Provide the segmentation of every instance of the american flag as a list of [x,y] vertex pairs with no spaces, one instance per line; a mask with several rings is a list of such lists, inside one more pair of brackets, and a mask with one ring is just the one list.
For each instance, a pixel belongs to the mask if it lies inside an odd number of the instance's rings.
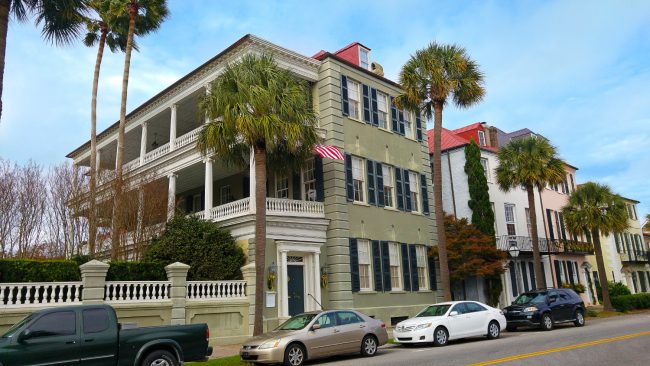
[[334,146],[328,145],[317,145],[314,149],[320,156],[324,158],[328,158],[336,160],[344,160],[344,156],[338,148]]

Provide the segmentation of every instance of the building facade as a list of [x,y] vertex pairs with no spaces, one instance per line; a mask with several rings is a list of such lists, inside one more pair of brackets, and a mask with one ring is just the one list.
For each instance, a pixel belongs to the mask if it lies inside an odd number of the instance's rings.
[[[322,51],[312,57],[302,55],[251,35],[247,35],[127,115],[124,170],[130,175],[146,174],[167,187],[169,217],[180,211],[214,221],[229,230],[248,255],[248,263],[241,269],[249,285],[246,292],[251,300],[250,314],[254,308],[254,255],[255,195],[253,163],[243,169],[230,167],[216,157],[202,154],[196,149],[196,139],[206,119],[199,116],[198,101],[227,64],[250,52],[272,54],[277,63],[310,83],[313,102],[318,116],[318,129],[324,144],[335,146],[345,153],[345,161],[322,158],[316,155],[305,163],[300,171],[268,171],[266,207],[267,211],[266,278],[264,313],[265,325],[269,329],[295,313],[322,308],[355,308],[390,323],[415,313],[424,306],[437,300],[435,266],[426,256],[435,236],[436,224],[430,212],[431,182],[425,133],[418,115],[395,109],[391,99],[400,93],[399,85],[372,71],[381,67],[370,61],[370,49],[356,42],[335,53]],[[98,168],[111,171],[115,168],[117,128],[115,124],[98,135]],[[75,165],[81,167],[89,165],[89,142],[69,154]]]

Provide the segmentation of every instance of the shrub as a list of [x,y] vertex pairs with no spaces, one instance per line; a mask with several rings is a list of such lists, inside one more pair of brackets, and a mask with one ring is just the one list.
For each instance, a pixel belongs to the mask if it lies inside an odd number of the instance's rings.
[[165,230],[160,237],[154,238],[145,253],[145,261],[166,265],[176,262],[181,262],[191,266],[188,275],[188,280],[233,280],[242,278],[240,267],[244,265],[245,257],[243,250],[235,244],[233,237],[216,223],[202,220],[192,216],[188,217],[178,215],[167,223]]
[[618,311],[622,312],[626,312],[630,310],[641,309],[646,309],[650,308],[650,294],[646,293],[636,294],[623,295],[612,297],[612,304],[614,308]]
[[76,262],[67,260],[44,260],[22,259],[0,259],[0,282],[4,283],[11,282],[53,282],[80,281],[81,278],[78,266]]
[[106,281],[164,281],[168,279],[162,263],[152,262],[138,262],[116,261],[111,263],[107,274]]
[[[627,295],[631,295],[631,292],[627,286],[620,282],[608,281],[608,286],[610,298]],[[597,282],[596,287],[598,298],[602,302],[602,289]]]

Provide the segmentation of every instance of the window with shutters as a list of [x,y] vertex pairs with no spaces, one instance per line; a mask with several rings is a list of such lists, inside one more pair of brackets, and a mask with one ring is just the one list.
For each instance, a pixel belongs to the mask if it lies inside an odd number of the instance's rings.
[[279,176],[275,176],[275,197],[278,198],[285,198],[285,199],[289,197],[289,181],[288,177],[284,176],[283,177]]
[[485,134],[484,131],[478,131],[479,145],[482,146],[486,146]]
[[409,138],[413,139],[414,137],[413,120],[411,112],[407,111],[403,111],[404,119],[404,135]]
[[384,129],[388,129],[389,117],[389,106],[388,95],[377,91],[377,96],[378,118],[378,127]]
[[419,177],[417,173],[409,171],[409,180],[410,196],[412,204],[412,212],[420,212],[419,191],[420,193],[419,186]]
[[490,177],[488,161],[486,158],[481,158],[480,161],[481,165],[482,165],[487,182],[490,182]]
[[505,218],[506,222],[507,232],[509,236],[516,236],[516,232],[515,209],[515,205],[511,204],[505,204],[504,206],[505,214]]
[[358,242],[358,252],[359,272],[360,290],[365,290],[369,291],[372,290],[372,276],[371,261],[370,241],[359,239]]
[[349,79],[347,80],[348,92],[349,114],[349,118],[360,119],[360,110],[361,102],[360,104],[361,97],[360,84],[357,82]]
[[529,237],[532,237],[531,225],[530,216],[529,217],[530,212],[529,208],[525,208],[525,213],[527,224],[527,229]]
[[394,198],[394,186],[395,182],[393,174],[393,169],[391,166],[383,164],[382,167],[383,182],[384,192],[384,203],[385,207],[389,207],[393,208],[395,207]]
[[419,290],[427,290],[427,285],[426,266],[427,258],[426,247],[421,245],[416,246],[416,251],[417,271],[419,286]]
[[392,291],[402,291],[401,267],[400,248],[399,243],[394,243],[390,242],[389,245],[389,253],[390,267],[391,283]]
[[315,159],[311,158],[312,159],[307,160],[302,170],[303,199],[307,201],[316,201],[317,197],[316,190],[315,167]]
[[365,177],[364,160],[356,157],[352,157],[352,164],[353,186],[353,197],[354,201],[359,202],[365,202],[364,198],[365,182]]

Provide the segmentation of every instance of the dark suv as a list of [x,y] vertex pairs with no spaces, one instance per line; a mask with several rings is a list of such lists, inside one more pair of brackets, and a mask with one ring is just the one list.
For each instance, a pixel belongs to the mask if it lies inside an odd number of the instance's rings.
[[570,289],[546,289],[527,292],[519,295],[512,305],[502,309],[507,321],[507,331],[513,331],[522,326],[537,326],[544,330],[551,330],[555,324],[562,323],[572,322],[579,327],[585,325],[585,306],[580,296]]

